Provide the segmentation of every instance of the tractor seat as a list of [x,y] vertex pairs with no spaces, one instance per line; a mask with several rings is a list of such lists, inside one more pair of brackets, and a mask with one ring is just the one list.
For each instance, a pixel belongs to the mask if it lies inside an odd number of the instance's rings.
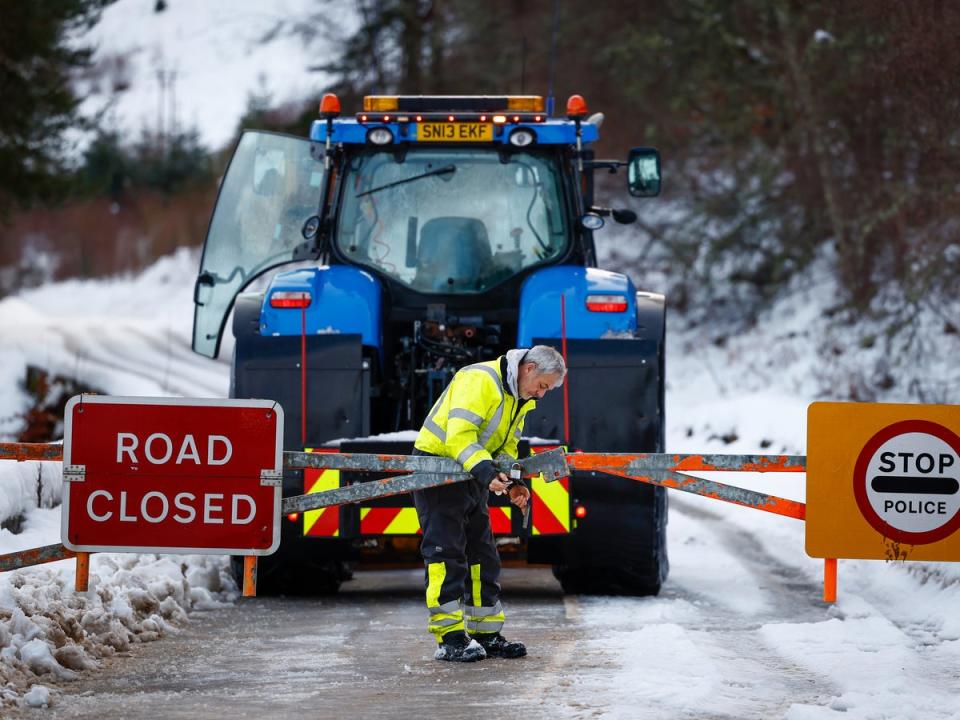
[[460,288],[475,289],[485,276],[492,262],[492,253],[485,225],[479,219],[453,216],[434,218],[425,223],[421,231],[417,259],[416,273],[412,284],[415,289],[427,291],[442,292]]

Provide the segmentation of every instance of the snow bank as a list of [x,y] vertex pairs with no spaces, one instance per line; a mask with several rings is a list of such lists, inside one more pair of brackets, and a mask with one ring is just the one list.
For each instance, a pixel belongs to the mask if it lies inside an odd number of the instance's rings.
[[[239,594],[224,556],[179,556],[92,554],[88,592],[74,592],[75,565],[72,559],[0,575],[0,708],[21,706],[42,707],[56,703],[57,684],[75,679],[80,672],[98,668],[103,658],[126,652],[137,643],[150,642],[177,631],[192,610],[217,608],[234,601]],[[60,509],[28,511],[25,532],[13,537],[6,531],[0,532],[0,553],[59,541]]]

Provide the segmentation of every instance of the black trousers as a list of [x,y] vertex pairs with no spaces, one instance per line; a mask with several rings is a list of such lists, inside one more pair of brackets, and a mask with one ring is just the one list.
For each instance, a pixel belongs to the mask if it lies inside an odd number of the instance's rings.
[[499,576],[501,565],[490,525],[488,502],[489,490],[473,479],[414,492],[413,496],[423,534],[421,551],[425,564],[426,601],[429,614],[428,630],[440,641],[445,633],[465,630],[471,634],[496,633],[502,628],[504,616],[500,600]]

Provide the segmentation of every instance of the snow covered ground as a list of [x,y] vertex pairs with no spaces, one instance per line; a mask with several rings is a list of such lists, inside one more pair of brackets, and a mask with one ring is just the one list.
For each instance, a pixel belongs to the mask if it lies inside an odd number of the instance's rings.
[[[749,569],[731,545],[761,556],[773,572],[789,572],[813,582],[822,576],[822,563],[805,556],[801,522],[686,495],[674,497],[670,524],[671,578],[657,602],[638,605],[627,599],[581,598],[580,620],[597,628],[587,652],[610,655],[610,674],[602,687],[574,682],[562,692],[607,692],[613,717],[630,717],[630,706],[641,701],[663,709],[664,716],[733,715],[771,680],[788,672],[827,674],[836,692],[818,703],[789,706],[784,716],[798,720],[827,717],[842,711],[850,718],[960,718],[960,569],[948,563],[905,564],[841,560],[838,604],[827,615],[800,611],[818,600],[799,596],[795,603],[769,594],[763,575]],[[189,351],[196,252],[182,249],[135,277],[57,283],[0,300],[0,439],[9,440],[28,401],[20,386],[28,365],[43,367],[114,395],[226,396],[229,370],[224,361],[209,361]],[[0,693],[6,703],[50,703],[43,679],[94,670],[103,656],[183,628],[188,611],[233,600],[237,593],[220,557],[95,555],[88,594],[73,592],[73,564],[67,561],[0,576]],[[821,363],[809,338],[830,288],[810,288],[772,309],[768,320],[747,336],[732,338],[725,348],[700,347],[692,331],[668,334],[668,449],[678,451],[805,453],[805,405],[820,396],[815,368]],[[0,553],[59,542],[59,465],[0,462],[0,522],[22,513],[23,531],[0,530]],[[757,619],[762,647],[723,648],[718,643],[724,616]],[[803,476],[783,474],[720,479],[800,500],[804,498]],[[708,619],[695,603],[670,596],[670,582],[694,591],[725,611]],[[643,688],[658,688],[655,697],[636,696],[639,676],[657,678]],[[739,690],[728,683],[734,661],[746,680]]]

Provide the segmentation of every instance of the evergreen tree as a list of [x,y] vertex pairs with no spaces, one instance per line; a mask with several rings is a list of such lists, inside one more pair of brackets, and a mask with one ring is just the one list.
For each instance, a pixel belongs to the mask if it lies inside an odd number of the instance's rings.
[[76,47],[76,36],[96,23],[102,9],[113,0],[0,0],[0,163],[0,216],[6,215],[16,205],[27,205],[36,200],[50,198],[65,189],[66,178],[62,175],[65,145],[64,132],[78,123],[78,100],[71,88],[71,74],[88,64],[91,52],[89,48]]

